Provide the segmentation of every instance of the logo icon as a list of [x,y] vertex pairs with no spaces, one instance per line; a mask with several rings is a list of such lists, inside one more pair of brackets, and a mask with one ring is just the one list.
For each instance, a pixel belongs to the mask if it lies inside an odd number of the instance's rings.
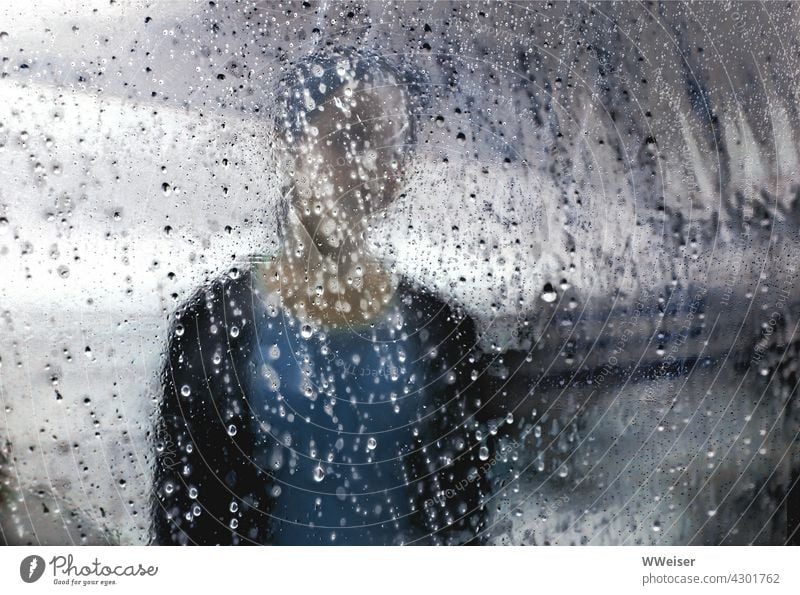
[[34,583],[42,577],[45,569],[45,562],[43,558],[37,555],[30,555],[23,559],[20,565],[20,575],[23,581],[27,583]]

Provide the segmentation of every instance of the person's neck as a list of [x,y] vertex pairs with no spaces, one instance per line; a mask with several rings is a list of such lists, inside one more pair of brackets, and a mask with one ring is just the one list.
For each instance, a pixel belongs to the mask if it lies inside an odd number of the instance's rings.
[[368,323],[381,313],[392,298],[395,288],[391,274],[385,270],[379,260],[370,254],[360,237],[349,238],[346,247],[333,256],[321,253],[297,216],[291,213],[286,224],[283,252],[272,261],[262,266],[260,275],[267,292],[280,297],[280,304],[300,319],[315,324],[330,326],[348,326]]

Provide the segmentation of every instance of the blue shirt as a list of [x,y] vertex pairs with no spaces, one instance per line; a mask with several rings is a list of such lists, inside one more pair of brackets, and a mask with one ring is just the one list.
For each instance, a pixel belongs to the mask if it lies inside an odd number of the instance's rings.
[[270,306],[251,273],[217,282],[195,296],[179,314],[173,328],[164,375],[165,390],[158,433],[154,519],[155,540],[160,543],[381,544],[466,542],[480,524],[482,477],[470,482],[451,498],[440,497],[450,485],[467,477],[477,460],[477,444],[470,438],[471,404],[479,402],[469,373],[475,366],[475,334],[471,321],[423,290],[403,282],[381,314],[369,323],[342,327],[308,325],[282,308]]

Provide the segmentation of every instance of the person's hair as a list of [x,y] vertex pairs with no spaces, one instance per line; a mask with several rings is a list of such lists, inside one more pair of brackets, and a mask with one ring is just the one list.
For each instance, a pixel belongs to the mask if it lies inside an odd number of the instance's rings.
[[425,95],[422,91],[422,77],[411,68],[404,66],[398,56],[389,57],[370,51],[359,51],[348,47],[335,46],[319,50],[287,66],[287,72],[280,82],[278,96],[278,105],[275,111],[275,124],[285,141],[300,140],[305,136],[310,118],[314,112],[331,101],[334,94],[350,81],[358,81],[374,87],[393,86],[402,88],[405,100],[408,122],[403,139],[397,143],[410,148],[416,140],[415,113],[424,100]]
[[[383,131],[392,135],[374,139],[379,145],[371,148],[392,151],[392,159],[404,162],[416,144],[416,121],[427,98],[423,90],[424,77],[413,68],[407,66],[400,55],[382,55],[374,51],[362,51],[340,46],[329,46],[309,54],[285,67],[285,74],[279,83],[274,116],[276,130],[284,146],[281,158],[295,160],[302,154],[302,148],[313,145],[316,139],[311,138],[311,130],[317,128],[315,135],[320,133],[318,127],[326,117],[332,118],[327,124],[335,126],[337,114],[341,113],[342,91],[353,85],[353,98],[359,101],[368,98],[379,101],[388,121],[394,121],[394,126]],[[295,186],[288,187],[279,208],[279,236],[284,237],[283,225],[286,221],[292,200],[290,196]],[[389,95],[382,97],[388,87],[394,100],[388,101]],[[286,167],[292,169],[294,164],[287,162]]]

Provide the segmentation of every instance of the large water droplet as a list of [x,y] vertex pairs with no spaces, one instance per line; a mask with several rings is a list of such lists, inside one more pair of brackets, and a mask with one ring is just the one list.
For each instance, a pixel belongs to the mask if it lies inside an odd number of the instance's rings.
[[541,299],[546,302],[549,303],[555,302],[557,298],[557,293],[551,283],[546,283],[543,289],[543,292],[541,296]]

